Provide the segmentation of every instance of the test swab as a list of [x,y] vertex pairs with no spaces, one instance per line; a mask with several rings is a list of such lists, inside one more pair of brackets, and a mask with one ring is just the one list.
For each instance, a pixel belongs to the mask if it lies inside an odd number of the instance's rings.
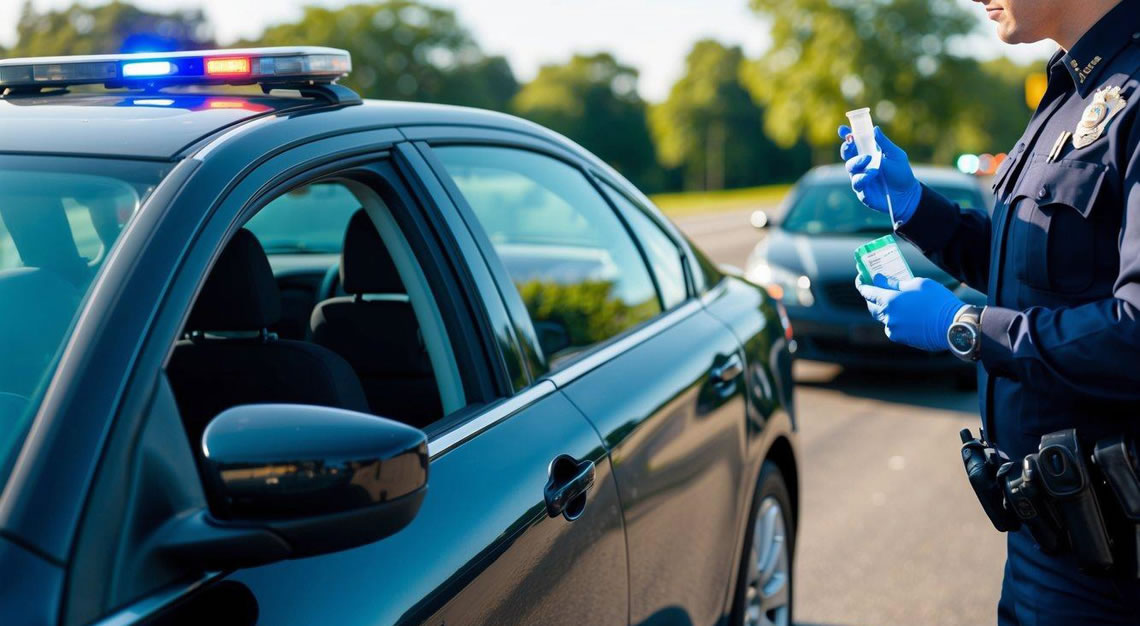
[[[846,115],[850,122],[855,144],[859,155],[870,155],[872,160],[868,167],[881,168],[882,153],[875,140],[874,127],[871,117],[869,108],[862,108],[847,112]],[[894,216],[892,203],[885,179],[880,170],[880,181],[882,185],[893,230],[898,228]]]

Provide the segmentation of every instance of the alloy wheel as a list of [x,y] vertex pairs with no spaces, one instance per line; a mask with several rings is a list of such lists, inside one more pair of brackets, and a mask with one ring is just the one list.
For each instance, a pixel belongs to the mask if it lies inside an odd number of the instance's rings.
[[749,563],[744,622],[749,626],[790,626],[790,555],[783,512],[779,502],[774,496],[767,496],[760,503],[753,529],[752,546]]

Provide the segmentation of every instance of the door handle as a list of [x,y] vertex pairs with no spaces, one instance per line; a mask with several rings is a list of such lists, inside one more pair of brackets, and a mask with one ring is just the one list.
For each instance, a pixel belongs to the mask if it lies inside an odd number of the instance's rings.
[[714,384],[723,384],[731,382],[743,373],[743,364],[738,354],[733,353],[725,363],[712,369],[710,373],[710,376]]
[[562,514],[568,521],[573,521],[582,515],[586,502],[586,493],[595,481],[595,465],[593,461],[579,461],[568,455],[561,455],[552,461],[550,467],[550,477],[544,489],[544,495],[548,515],[552,518]]

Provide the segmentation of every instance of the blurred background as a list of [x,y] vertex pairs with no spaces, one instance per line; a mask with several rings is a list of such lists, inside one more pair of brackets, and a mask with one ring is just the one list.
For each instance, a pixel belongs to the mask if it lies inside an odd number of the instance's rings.
[[[333,1],[138,0],[134,2],[6,1],[0,3],[0,57],[82,54],[271,45],[326,45],[350,50],[355,69],[343,82],[366,97],[457,104],[510,112],[561,132],[601,157],[637,184],[715,261],[754,270],[770,261],[760,257],[785,210],[791,185],[810,169],[838,161],[836,128],[848,110],[869,105],[875,120],[916,162],[958,169],[979,189],[1017,139],[1044,89],[1044,61],[1055,49],[1050,44],[1010,47],[998,42],[979,7],[968,0],[445,0],[348,3]],[[976,396],[960,375],[928,374],[900,365],[884,370],[801,360],[797,365],[797,402],[804,495],[797,549],[796,616],[799,624],[970,624],[994,621],[1004,555],[1004,539],[989,526],[967,486],[958,455],[957,430],[978,427]],[[868,232],[823,223],[790,237],[798,249],[800,239]]]

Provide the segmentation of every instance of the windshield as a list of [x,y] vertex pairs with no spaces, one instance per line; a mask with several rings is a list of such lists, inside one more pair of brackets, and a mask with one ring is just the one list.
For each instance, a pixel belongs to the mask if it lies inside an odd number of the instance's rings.
[[125,226],[171,165],[167,163],[127,162],[96,159],[0,156],[0,367],[0,486],[4,482],[72,328],[96,275]]
[[[847,234],[888,232],[892,230],[890,218],[887,214],[869,210],[863,205],[847,183],[843,182],[826,182],[828,183],[804,184],[795,203],[783,219],[782,227],[785,231],[808,234]],[[930,187],[964,209],[985,210],[984,199],[979,188],[966,186],[936,185]]]

